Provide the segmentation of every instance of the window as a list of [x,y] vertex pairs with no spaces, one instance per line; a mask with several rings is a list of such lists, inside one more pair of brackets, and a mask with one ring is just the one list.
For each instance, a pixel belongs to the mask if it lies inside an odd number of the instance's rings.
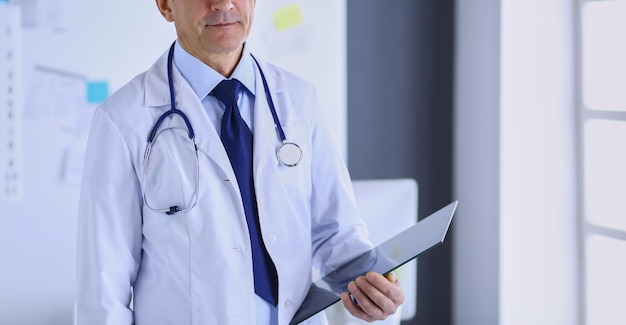
[[578,100],[579,118],[578,126],[580,155],[580,186],[579,195],[580,249],[582,253],[581,282],[581,322],[587,325],[626,324],[626,132],[626,36],[626,0],[578,0],[578,6],[578,54],[579,96]]

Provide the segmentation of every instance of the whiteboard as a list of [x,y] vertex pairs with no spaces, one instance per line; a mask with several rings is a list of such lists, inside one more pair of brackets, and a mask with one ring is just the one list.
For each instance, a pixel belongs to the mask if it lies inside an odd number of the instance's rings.
[[[80,90],[82,84],[107,84],[109,93],[115,91],[137,74],[147,69],[168,47],[175,38],[174,27],[162,18],[153,1],[37,0],[0,1],[0,15],[16,8],[29,8],[21,13],[20,38],[14,48],[20,60],[15,80],[19,80],[23,118],[19,135],[21,187],[19,197],[0,197],[0,324],[72,324],[75,292],[75,266],[77,205],[80,185],[80,171],[89,122],[95,103],[81,103],[80,96],[88,96],[88,89],[77,96],[49,98],[69,89]],[[346,2],[340,0],[294,1],[275,0],[270,2],[257,1],[255,22],[249,42],[253,53],[314,83],[318,90],[318,96],[345,155],[346,77]],[[0,112],[7,109],[0,101]],[[5,163],[3,154],[0,163]]]

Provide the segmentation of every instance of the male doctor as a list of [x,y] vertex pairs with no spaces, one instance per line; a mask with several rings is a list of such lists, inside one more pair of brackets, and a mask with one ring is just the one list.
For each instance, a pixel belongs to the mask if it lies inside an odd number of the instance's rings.
[[[255,0],[155,0],[164,19],[175,24],[178,40],[149,70],[136,77],[105,101],[95,112],[90,133],[79,210],[77,257],[77,324],[112,324],[200,324],[221,325],[288,324],[303,300],[311,283],[313,265],[326,274],[370,247],[365,226],[358,217],[349,175],[317,105],[313,87],[290,73],[253,58],[245,45],[252,23]],[[394,273],[385,276],[371,272],[350,282],[341,298],[344,306],[353,315],[367,321],[380,320],[395,312],[405,297]],[[281,164],[276,151],[284,141],[293,143],[297,160]],[[321,313],[307,320],[305,324],[326,324],[325,316]],[[181,112],[166,115],[155,128],[158,119],[173,108]],[[148,141],[153,128],[157,137]]]

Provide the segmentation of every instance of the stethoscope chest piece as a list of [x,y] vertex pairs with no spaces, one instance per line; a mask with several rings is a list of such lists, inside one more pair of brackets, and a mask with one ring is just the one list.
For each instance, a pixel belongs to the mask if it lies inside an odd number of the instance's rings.
[[296,144],[292,142],[283,142],[281,146],[277,150],[277,158],[279,162],[286,166],[290,167],[294,167],[298,165],[301,161],[303,156],[301,148]]

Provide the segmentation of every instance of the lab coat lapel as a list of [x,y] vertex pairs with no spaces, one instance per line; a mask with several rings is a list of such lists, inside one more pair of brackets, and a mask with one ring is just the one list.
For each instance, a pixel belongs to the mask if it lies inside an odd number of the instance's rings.
[[[173,77],[176,100],[178,109],[184,112],[193,128],[195,135],[196,144],[200,152],[205,154],[219,166],[227,178],[235,181],[235,176],[228,157],[220,138],[214,126],[210,121],[201,103],[196,94],[191,87],[184,79],[178,70],[174,66],[173,71]],[[170,102],[169,89],[167,77],[167,52],[159,60],[147,73],[146,80],[145,102],[146,106],[161,107],[166,107],[158,115],[170,108]],[[187,128],[182,118],[172,118],[167,125],[171,127],[179,127],[185,129]]]
[[[254,143],[253,147],[254,153],[254,163],[255,179],[259,178],[257,174],[261,168],[270,164],[278,164],[276,157],[276,151],[280,143],[280,139],[274,121],[267,99],[260,73],[255,63],[255,88],[254,127]],[[283,91],[284,87],[284,80],[275,74],[274,70],[269,68],[259,61],[263,69],[273,99],[277,110],[278,108],[276,101],[277,94]]]

